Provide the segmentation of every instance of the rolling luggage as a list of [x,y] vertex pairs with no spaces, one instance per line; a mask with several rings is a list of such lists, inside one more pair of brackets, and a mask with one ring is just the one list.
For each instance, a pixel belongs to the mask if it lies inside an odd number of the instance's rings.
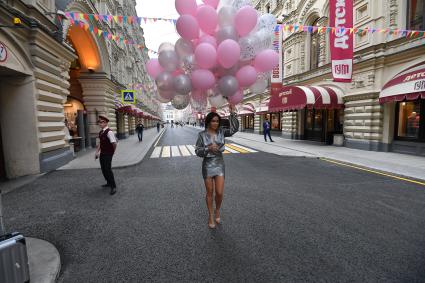
[[18,233],[13,233],[5,235],[2,235],[4,232],[1,198],[1,189],[0,191],[0,282],[9,283],[15,283],[30,282],[29,267],[26,242],[25,238],[22,234]]

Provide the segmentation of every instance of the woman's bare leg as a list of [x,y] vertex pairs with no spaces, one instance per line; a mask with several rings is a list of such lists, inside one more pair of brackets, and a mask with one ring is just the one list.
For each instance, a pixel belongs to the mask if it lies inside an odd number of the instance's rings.
[[213,206],[213,200],[214,186],[214,182],[212,178],[210,177],[209,177],[204,180],[206,191],[206,202],[208,210],[209,216],[209,226],[214,225],[214,216],[213,211],[214,213]]
[[220,210],[223,198],[224,188],[224,176],[217,176],[214,178],[215,186],[215,202],[216,206],[215,211],[215,218],[218,219],[220,218]]

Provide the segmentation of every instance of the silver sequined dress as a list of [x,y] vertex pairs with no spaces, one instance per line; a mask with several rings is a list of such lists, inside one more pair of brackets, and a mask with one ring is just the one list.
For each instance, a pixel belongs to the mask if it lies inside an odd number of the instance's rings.
[[[239,126],[239,122],[235,114],[231,113],[229,120],[230,124],[230,128],[219,128],[216,135],[212,136],[205,130],[199,133],[195,148],[196,155],[203,158],[202,167],[202,173],[204,180],[208,177],[219,176],[225,176],[225,166],[223,156],[223,152],[225,149],[225,137],[231,136],[238,131]],[[213,142],[217,144],[219,148],[219,152],[210,152],[208,149],[208,145],[211,145]]]

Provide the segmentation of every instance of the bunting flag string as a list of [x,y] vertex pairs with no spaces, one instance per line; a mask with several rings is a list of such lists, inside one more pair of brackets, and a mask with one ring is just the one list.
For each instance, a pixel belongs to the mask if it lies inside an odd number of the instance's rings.
[[119,35],[113,34],[108,31],[102,30],[97,27],[80,20],[76,20],[70,19],[71,23],[71,25],[74,25],[86,30],[87,31],[89,31],[99,37],[103,36],[104,39],[108,39],[113,41],[127,45],[133,45],[140,49],[150,52],[156,55],[158,54],[157,52],[151,49],[147,48],[144,44],[140,44],[130,39],[130,40],[125,38],[121,35]]
[[66,12],[65,15],[67,19],[77,21],[84,21],[82,20],[90,21],[88,20],[95,21],[102,21],[111,24],[114,22],[117,24],[136,24],[140,25],[143,23],[162,21],[168,22],[175,25],[177,21],[176,19],[167,18],[145,17],[132,16],[114,15],[94,14],[90,14],[74,12]]

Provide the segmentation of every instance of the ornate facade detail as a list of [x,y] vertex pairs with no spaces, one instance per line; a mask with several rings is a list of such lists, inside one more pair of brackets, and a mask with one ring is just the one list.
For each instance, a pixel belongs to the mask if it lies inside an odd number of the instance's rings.
[[390,27],[397,27],[398,7],[399,9],[398,5],[397,0],[391,0],[389,4],[390,4]]

